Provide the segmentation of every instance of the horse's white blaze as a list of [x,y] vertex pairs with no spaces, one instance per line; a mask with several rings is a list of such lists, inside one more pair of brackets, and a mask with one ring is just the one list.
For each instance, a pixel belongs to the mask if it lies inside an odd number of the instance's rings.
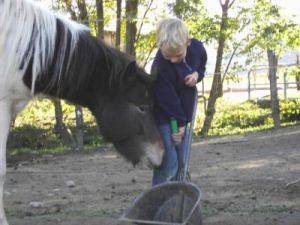
[[148,159],[154,167],[155,166],[160,166],[162,162],[164,152],[158,144],[149,144],[145,146],[145,149],[146,155]]

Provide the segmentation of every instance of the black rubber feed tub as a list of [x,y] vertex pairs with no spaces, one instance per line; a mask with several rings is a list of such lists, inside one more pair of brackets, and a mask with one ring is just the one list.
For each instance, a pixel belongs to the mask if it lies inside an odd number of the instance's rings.
[[121,216],[120,220],[142,225],[202,225],[201,209],[200,205],[201,195],[200,189],[195,185],[191,183],[181,182],[168,182],[153,187],[145,191],[139,195],[127,211]]

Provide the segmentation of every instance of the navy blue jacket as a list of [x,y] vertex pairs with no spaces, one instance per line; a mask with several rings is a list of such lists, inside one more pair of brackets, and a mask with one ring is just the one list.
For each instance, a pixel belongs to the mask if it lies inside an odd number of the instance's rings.
[[176,64],[164,59],[160,50],[158,50],[152,65],[152,71],[158,72],[158,77],[154,84],[154,116],[155,120],[158,125],[169,124],[171,117],[175,118],[177,121],[179,126],[183,126],[191,121],[194,102],[194,87],[189,87],[185,85],[184,80],[186,76],[196,71],[199,73],[198,82],[202,80],[204,76],[206,67],[207,57],[206,51],[202,43],[195,39],[191,39],[191,43],[187,48],[187,52],[185,62],[183,62]]

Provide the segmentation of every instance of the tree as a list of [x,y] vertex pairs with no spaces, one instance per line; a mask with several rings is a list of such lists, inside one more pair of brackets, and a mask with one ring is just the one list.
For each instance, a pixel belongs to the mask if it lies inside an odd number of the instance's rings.
[[[84,0],[77,0],[78,12],[79,15],[78,16],[79,19],[83,21],[88,20],[88,14],[87,10],[86,1]],[[88,26],[88,23],[87,24]]]
[[137,31],[136,23],[137,24],[138,4],[138,0],[127,0],[126,3],[126,47],[126,52],[134,57],[136,56],[135,48],[135,44]]
[[145,23],[149,23],[149,19],[147,19],[148,14],[151,10],[154,0],[149,0],[151,1],[148,1],[147,5],[142,5],[145,9],[141,18],[136,36],[135,47],[136,54],[136,58],[141,64],[142,68],[145,68],[148,63],[149,63],[151,55],[156,47],[155,32],[154,30],[149,32],[146,34],[142,34],[142,30]]
[[56,122],[54,129],[56,133],[58,133],[61,139],[65,145],[70,145],[74,144],[74,141],[71,134],[68,131],[68,130],[63,121],[63,113],[60,99],[55,98],[53,99],[52,99],[54,106],[55,110],[55,114]]
[[97,20],[97,36],[102,39],[104,39],[104,15],[103,0],[96,0],[96,6],[97,18],[96,22]]
[[[252,20],[252,28],[249,37],[248,48],[253,50],[254,49],[258,52],[260,51],[266,53],[268,59],[269,65],[269,70],[270,90],[271,100],[272,116],[274,124],[275,129],[280,128],[279,107],[279,103],[277,89],[277,75],[278,59],[281,55],[287,51],[300,45],[300,26],[294,23],[289,19],[283,16],[280,8],[272,3],[270,0],[256,0],[252,12],[253,17]],[[264,18],[263,20],[260,18]]]
[[[71,0],[66,0],[62,1],[63,5],[71,15],[72,20],[78,20],[82,21],[87,25],[89,25],[89,18],[88,14],[87,7],[85,0],[76,0],[78,11],[78,15],[77,15]],[[76,126],[75,137],[76,145],[75,149],[79,150],[83,150],[84,149],[83,140],[83,124],[84,126],[83,112],[82,107],[78,105],[75,105],[75,110]]]
[[[235,0],[220,1],[220,5],[222,9],[222,16],[216,15],[210,16],[202,1],[198,0],[189,1],[185,0],[177,0],[173,7],[175,14],[179,17],[183,18],[189,28],[191,37],[195,37],[204,42],[204,45],[209,44],[215,44],[217,47],[217,52],[215,68],[213,80],[204,122],[201,133],[203,135],[207,134],[211,126],[215,112],[216,100],[223,95],[223,81],[228,77],[229,71],[237,67],[237,63],[235,61],[233,68],[231,65],[235,56],[239,55],[242,51],[241,47],[246,35],[240,35],[249,23],[248,14],[250,9],[245,5],[235,7],[235,15],[230,17],[228,14],[229,9],[233,8]],[[242,3],[245,1],[241,0],[238,3]]]
[[278,58],[276,55],[275,51],[268,49],[267,51],[269,66],[269,74],[270,86],[271,100],[272,116],[274,124],[275,129],[278,129],[280,126],[279,107],[279,102],[277,88],[277,78],[276,73],[277,75]]
[[[198,37],[207,42],[214,42],[215,38],[217,41],[217,54],[213,80],[207,108],[206,115],[201,132],[202,135],[206,135],[210,128],[215,112],[215,106],[218,98],[222,96],[223,92],[222,88],[224,81],[228,75],[228,71],[237,66],[237,62],[233,62],[233,68],[231,65],[235,57],[241,55],[251,55],[251,60],[247,59],[245,66],[253,60],[263,56],[259,53],[258,49],[264,49],[265,54],[268,50],[274,50],[278,56],[277,51],[275,47],[285,50],[289,49],[293,46],[299,46],[299,37],[300,39],[299,27],[294,24],[290,23],[280,15],[276,16],[278,12],[277,7],[271,4],[271,1],[263,0],[258,0],[254,2],[239,0],[239,4],[234,4],[236,0],[220,0],[220,4],[222,9],[222,16],[209,17],[207,13],[202,9],[201,16],[183,16],[186,20],[191,31],[192,36]],[[270,18],[277,26],[271,26],[271,32],[267,35],[266,28],[270,26],[263,26]],[[234,16],[229,16],[229,10],[234,13]],[[278,35],[277,41],[273,43],[274,38]],[[183,0],[178,0],[177,3],[186,2]],[[278,61],[273,58],[272,62]],[[268,39],[265,36],[270,36]],[[272,71],[273,74],[277,71]],[[276,112],[275,108],[273,111]]]
[[218,37],[218,44],[217,55],[214,73],[213,81],[209,97],[207,108],[205,115],[206,114],[202,129],[201,130],[201,135],[206,135],[208,132],[211,126],[212,121],[215,113],[215,105],[218,98],[222,96],[223,93],[222,84],[221,72],[223,56],[225,44],[227,37],[227,31],[229,30],[228,15],[228,11],[231,7],[233,4],[235,0],[226,0],[223,4],[221,0],[220,0],[220,4],[222,8],[222,13],[220,29]]
[[[59,134],[60,137],[63,143],[67,145],[71,145],[74,144],[74,141],[71,134],[68,131],[68,130],[63,121],[63,113],[62,109],[61,100],[56,98],[52,99],[51,99],[54,105],[56,122],[54,129],[54,132]],[[59,1],[56,6],[52,0],[52,8],[56,8],[59,9],[60,7]]]
[[122,4],[122,0],[116,0],[117,7],[116,8],[117,17],[116,22],[116,37],[115,44],[116,48],[120,49],[121,37],[121,22],[122,6],[121,8]]
[[[79,105],[75,105],[76,126],[76,149],[78,150],[82,150],[84,149],[83,140],[83,132],[84,120],[82,107]],[[77,0],[77,4],[79,12],[78,20],[85,21],[86,26],[87,25],[89,25],[89,18],[87,10],[87,8],[85,0]]]

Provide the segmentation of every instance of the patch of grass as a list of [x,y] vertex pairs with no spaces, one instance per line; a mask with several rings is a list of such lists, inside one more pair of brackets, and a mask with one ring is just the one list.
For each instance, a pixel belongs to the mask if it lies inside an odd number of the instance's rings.
[[88,218],[118,218],[121,213],[122,213],[121,210],[113,209],[103,209],[99,210],[95,209],[79,210],[75,209],[77,210],[70,210],[66,212],[62,213],[63,212],[57,213],[57,217],[59,215],[65,216],[64,215]]
[[[208,135],[210,136],[225,135],[242,134],[246,133],[271,129],[274,127],[272,116],[272,112],[270,106],[269,101],[264,101],[259,103],[252,101],[247,101],[240,104],[227,102],[221,99],[217,103],[216,112],[210,129]],[[300,100],[294,100],[280,100],[280,118],[282,126],[294,125],[300,123]],[[195,124],[194,133],[197,137],[199,135],[205,118],[205,115],[202,108],[202,102],[199,102],[199,104]]]
[[[54,129],[56,120],[55,119],[55,112],[54,105],[50,99],[38,99],[34,101],[31,101],[25,109],[17,116],[13,122],[13,128],[10,133],[8,139],[8,144],[9,154],[13,155],[30,153],[37,154],[50,154],[59,153],[74,147],[73,144],[68,145],[64,145],[59,135]],[[88,109],[83,108],[84,122],[83,132],[85,149],[93,149],[98,147],[108,145],[99,134],[96,122],[94,117]],[[71,105],[64,101],[61,101],[63,113],[63,122],[75,141],[76,124],[75,115],[75,106]]]
[[219,210],[217,208],[211,207],[202,207],[201,210],[202,215],[206,217],[209,217],[214,216],[218,214],[219,214]]
[[261,214],[270,213],[286,213],[291,211],[291,210],[288,206],[284,205],[265,205],[267,206],[263,206],[256,208],[255,208],[250,212],[253,213],[263,213]]
[[[60,153],[68,149],[74,148],[74,144],[68,145],[64,145],[60,137],[55,131],[55,110],[52,101],[48,99],[41,99],[43,100],[32,101],[24,111],[15,119],[13,128],[10,133],[8,140],[8,144],[9,154],[13,155],[30,153],[33,154],[51,154]],[[208,134],[210,136],[225,135],[242,134],[250,132],[254,132],[274,128],[269,101],[256,102],[252,101],[248,101],[238,104],[219,99],[217,103],[216,111],[213,122]],[[99,134],[94,116],[85,108],[83,108],[84,118],[84,126],[83,128],[85,149],[93,149],[108,145]],[[284,100],[280,101],[280,117],[282,126],[287,126],[299,124],[300,118],[300,100]],[[75,139],[76,126],[75,117],[75,106],[62,101],[63,119],[64,124]],[[203,109],[203,102],[199,101],[194,132],[195,137],[199,135],[201,130],[205,115]]]
[[32,149],[30,148],[18,148],[10,149],[9,153],[11,156],[22,155],[27,155],[27,154],[31,155],[50,154],[57,154],[66,152],[67,146],[65,146],[61,144],[61,145],[51,148]]
[[293,210],[289,207],[285,205],[270,205],[262,206],[254,208],[240,208],[230,209],[230,207],[227,208],[229,209],[220,209],[213,207],[209,207],[204,205],[204,207],[202,207],[202,214],[207,217],[215,216],[221,213],[225,213],[248,214],[258,214],[283,213],[287,213],[292,211]]

